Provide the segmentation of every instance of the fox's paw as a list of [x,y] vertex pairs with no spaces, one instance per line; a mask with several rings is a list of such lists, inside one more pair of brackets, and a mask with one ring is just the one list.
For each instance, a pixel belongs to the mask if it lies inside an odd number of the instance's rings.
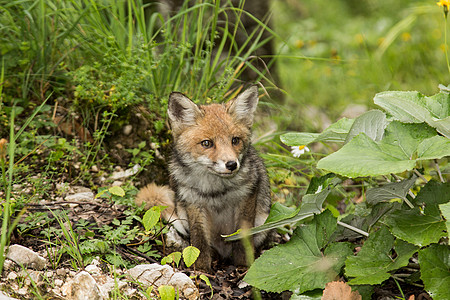
[[200,255],[195,263],[195,268],[205,272],[208,273],[212,272],[211,271],[211,257],[208,255],[207,255],[200,253]]

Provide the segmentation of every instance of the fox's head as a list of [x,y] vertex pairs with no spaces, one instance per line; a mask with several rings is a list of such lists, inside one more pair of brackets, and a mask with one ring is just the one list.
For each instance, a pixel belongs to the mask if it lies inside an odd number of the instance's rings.
[[201,166],[213,174],[224,177],[234,176],[239,170],[243,159],[250,143],[252,122],[258,101],[258,91],[256,86],[253,86],[225,104],[197,105],[183,94],[176,92],[170,94],[168,106],[168,115],[174,138],[175,148],[183,163],[194,167]]

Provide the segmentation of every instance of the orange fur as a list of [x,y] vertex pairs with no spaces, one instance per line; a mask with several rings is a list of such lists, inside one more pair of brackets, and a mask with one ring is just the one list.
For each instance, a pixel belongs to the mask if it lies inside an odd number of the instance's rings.
[[135,203],[139,206],[145,204],[144,208],[148,209],[154,206],[167,206],[167,208],[162,211],[161,215],[165,220],[176,219],[176,216],[174,212],[175,207],[174,202],[175,193],[167,186],[159,186],[152,182],[140,190],[135,199]]

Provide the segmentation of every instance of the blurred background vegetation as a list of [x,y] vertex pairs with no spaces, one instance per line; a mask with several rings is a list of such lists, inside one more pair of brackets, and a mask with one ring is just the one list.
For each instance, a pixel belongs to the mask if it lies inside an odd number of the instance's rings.
[[[287,111],[292,111],[291,104],[302,118],[293,117],[290,126],[300,130],[306,128],[318,130],[329,121],[316,111],[322,112],[333,122],[342,115],[360,111],[359,105],[371,107],[373,98],[376,93],[387,90],[416,90],[429,95],[436,94],[440,83],[447,85],[449,73],[445,59],[444,30],[446,24],[442,9],[437,6],[435,1],[374,1],[370,0],[356,1],[288,1],[273,1],[274,10],[273,15],[275,31],[284,39],[278,42],[280,85],[288,92]],[[319,120],[314,120],[310,116],[314,116]]]

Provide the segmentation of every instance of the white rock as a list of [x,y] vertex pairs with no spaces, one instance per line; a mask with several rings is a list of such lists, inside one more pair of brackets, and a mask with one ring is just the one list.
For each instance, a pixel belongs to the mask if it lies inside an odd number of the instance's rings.
[[127,136],[131,134],[133,127],[132,125],[125,125],[123,128],[123,134]]
[[9,273],[7,277],[8,280],[14,280],[18,277],[17,274],[18,273],[16,273],[12,271],[12,272]]
[[93,275],[100,275],[101,273],[100,267],[99,269],[96,265],[91,264],[91,265],[86,266],[85,269],[88,272]]
[[167,265],[162,266],[158,264],[145,264],[143,265],[138,265],[131,269],[127,271],[127,274],[137,281],[141,283],[145,286],[154,286],[157,288],[162,285],[172,285],[181,292],[181,298],[191,300],[198,299],[199,295],[199,291],[195,285],[189,277],[183,273],[179,272],[174,272],[173,268]]
[[63,285],[64,283],[64,281],[60,279],[55,279],[54,282],[55,286],[59,287]]
[[65,199],[65,201],[90,201],[94,200],[94,193],[91,191],[87,192],[82,192],[66,196]]
[[14,269],[14,268],[16,265],[12,260],[6,259],[4,262],[4,270],[10,270]]
[[1,291],[0,292],[0,300],[18,300],[15,298],[9,297],[7,294]]
[[62,268],[61,269],[57,269],[56,272],[57,275],[61,276],[65,276],[69,271],[68,269]]
[[129,177],[134,175],[138,172],[141,167],[139,164],[137,164],[131,168],[124,171],[119,171],[113,172],[113,173],[109,179],[116,180]]
[[85,271],[80,271],[73,279],[68,281],[61,287],[61,291],[63,295],[65,295],[67,300],[100,300],[107,299],[107,296],[103,294],[103,293],[99,286],[94,279],[89,273]]
[[241,289],[243,289],[249,286],[249,284],[244,281],[240,281],[238,284],[238,287]]
[[175,287],[176,291],[177,289],[181,291],[182,291],[183,298],[190,299],[197,299],[199,296],[199,292],[195,285],[189,277],[185,274],[180,272],[176,272],[171,278],[167,284]]
[[28,289],[25,287],[23,287],[18,290],[17,291],[18,294],[24,296],[28,294]]
[[7,258],[19,265],[37,270],[42,270],[45,266],[47,264],[47,260],[35,252],[23,246],[19,245],[11,245],[8,249]]
[[127,285],[127,283],[121,280],[117,280],[117,281],[110,277],[106,277],[106,282],[102,285],[99,287],[102,289],[103,293],[107,295],[117,287],[120,290],[124,289]]
[[42,276],[41,272],[32,270],[23,270],[18,274],[22,277],[25,278],[24,283],[26,285],[30,285],[31,283],[32,282],[36,284],[40,284],[38,283],[42,280]]

